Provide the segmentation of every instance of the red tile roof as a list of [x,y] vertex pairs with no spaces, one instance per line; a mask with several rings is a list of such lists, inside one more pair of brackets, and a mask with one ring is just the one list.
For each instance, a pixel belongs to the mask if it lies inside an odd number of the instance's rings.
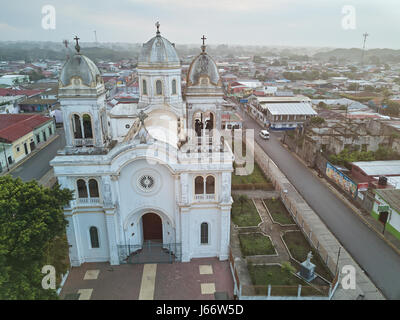
[[31,90],[25,89],[21,90],[11,89],[0,88],[0,96],[8,96],[25,95],[31,97],[39,94],[45,91],[46,90]]
[[34,129],[47,122],[52,120],[52,118],[40,115],[36,115],[12,114],[0,114],[0,140],[10,143],[15,141],[20,138],[34,130]]

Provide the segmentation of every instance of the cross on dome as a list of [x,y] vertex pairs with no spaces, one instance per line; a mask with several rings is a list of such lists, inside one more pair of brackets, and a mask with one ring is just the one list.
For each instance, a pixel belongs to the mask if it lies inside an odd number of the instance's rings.
[[204,53],[206,48],[205,44],[205,40],[208,39],[203,35],[204,36],[200,39],[202,40],[202,44],[201,48],[203,53]]
[[160,33],[159,29],[160,25],[159,21],[158,20],[155,25],[157,29],[157,30],[156,34],[159,35]]
[[75,36],[74,41],[75,39],[76,43],[75,48],[78,53],[80,52],[80,47],[78,41],[81,39],[77,37],[79,36]]

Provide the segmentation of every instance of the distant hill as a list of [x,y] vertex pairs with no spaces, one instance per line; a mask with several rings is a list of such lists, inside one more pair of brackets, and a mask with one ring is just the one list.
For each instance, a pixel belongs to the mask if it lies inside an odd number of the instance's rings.
[[[65,60],[67,53],[74,51],[73,47],[67,49],[59,45],[45,46],[32,43],[30,44],[25,43],[15,44],[10,44],[0,43],[0,60],[17,60],[34,61],[40,59],[61,60]],[[94,47],[90,44],[92,47],[88,47],[82,46],[82,53],[94,60],[108,60],[115,61],[123,59],[136,59],[139,53],[139,47],[133,48],[130,50],[127,48],[121,48],[115,45],[115,48],[99,47]]]
[[[335,49],[330,51],[324,52],[320,52],[313,55],[314,58],[320,60],[327,61],[333,58],[342,60],[346,60],[350,62],[361,62],[362,53],[362,49],[354,48],[349,49]],[[400,62],[400,50],[386,49],[371,49],[365,51],[364,59],[365,63],[375,63],[377,58],[380,63],[396,63]]]

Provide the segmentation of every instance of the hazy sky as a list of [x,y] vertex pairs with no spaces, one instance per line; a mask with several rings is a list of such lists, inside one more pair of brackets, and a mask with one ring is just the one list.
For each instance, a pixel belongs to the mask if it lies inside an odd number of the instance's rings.
[[[362,47],[362,33],[368,32],[367,48],[389,48],[400,49],[400,0],[359,0],[353,1],[327,0],[172,0],[13,0],[3,3],[0,13],[0,40],[25,40],[58,41],[71,38],[77,33],[84,42],[94,41],[94,30],[97,30],[98,41],[144,43],[155,34],[155,21],[161,21],[161,34],[172,42],[179,43],[201,44],[200,37],[205,34],[210,44],[277,45],[302,46]],[[52,30],[42,29],[42,9],[43,5],[52,5],[56,12],[56,28]],[[342,20],[350,12],[342,13],[343,6],[353,6],[355,10],[355,29],[343,29]]]

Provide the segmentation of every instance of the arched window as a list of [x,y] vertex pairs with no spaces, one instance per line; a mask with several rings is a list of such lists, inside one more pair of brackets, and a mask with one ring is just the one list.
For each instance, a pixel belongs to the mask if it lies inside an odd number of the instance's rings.
[[90,179],[89,182],[89,192],[90,198],[99,198],[99,193],[97,180],[93,179]]
[[195,194],[204,194],[204,180],[202,176],[197,176],[195,179]]
[[89,139],[93,138],[92,128],[91,119],[90,115],[86,114],[84,114],[82,118],[83,119],[84,137],[85,139]]
[[82,133],[80,118],[80,116],[74,113],[72,121],[72,125],[74,136],[75,139],[79,139],[83,138]]
[[78,196],[80,198],[88,198],[87,188],[86,183],[83,179],[79,179],[77,182]]
[[156,94],[158,95],[162,95],[162,84],[161,80],[157,80],[156,83]]
[[142,93],[143,95],[147,95],[147,84],[146,80],[143,80],[142,83]]
[[98,231],[96,227],[93,226],[89,228],[90,234],[91,247],[94,248],[99,248],[99,242]]
[[207,176],[206,181],[206,194],[214,194],[215,192],[215,178],[212,176]]
[[208,234],[209,232],[208,227],[208,223],[203,222],[201,225],[201,237],[200,235],[201,244],[207,244],[209,243]]
[[172,81],[172,94],[175,94],[173,95],[177,94],[176,81],[174,78]]

